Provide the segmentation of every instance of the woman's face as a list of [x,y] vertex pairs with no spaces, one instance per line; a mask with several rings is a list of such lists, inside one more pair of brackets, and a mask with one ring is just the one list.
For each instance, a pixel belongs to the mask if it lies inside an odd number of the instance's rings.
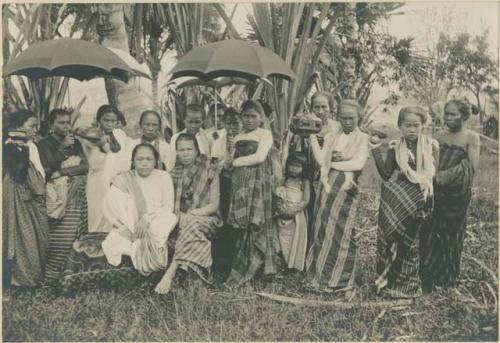
[[38,130],[38,122],[36,117],[31,117],[26,120],[26,121],[19,129],[24,131],[30,139],[34,139],[36,137]]
[[261,114],[257,111],[254,109],[247,109],[241,114],[243,127],[246,132],[248,132],[252,131],[256,129],[260,126],[262,119]]
[[329,114],[331,110],[328,100],[325,96],[321,95],[319,95],[314,98],[311,105],[313,113],[319,118],[323,118]]
[[241,123],[240,118],[239,118],[235,116],[227,116],[224,125],[227,131],[231,133],[231,135],[236,136],[241,130]]
[[414,141],[418,139],[418,137],[421,133],[422,129],[422,122],[421,117],[413,113],[407,113],[404,117],[400,125],[400,129],[402,133],[406,140],[410,141]]
[[338,120],[340,123],[344,132],[345,133],[349,133],[353,131],[358,125],[359,116],[358,115],[357,109],[353,106],[342,106],[339,111],[338,118]]
[[143,134],[146,138],[148,138],[152,139],[157,137],[160,130],[160,123],[158,118],[155,114],[149,113],[144,116],[143,119],[140,124]]
[[108,134],[112,132],[112,130],[116,128],[118,124],[118,120],[117,115],[113,112],[105,112],[101,117],[98,124],[101,129],[104,133]]
[[139,147],[134,157],[133,161],[133,165],[139,176],[143,177],[147,177],[151,174],[154,169],[156,162],[153,152],[150,148],[146,147]]
[[51,130],[56,134],[63,137],[70,133],[71,131],[71,122],[70,115],[68,114],[60,114],[55,117],[54,121],[50,126]]
[[184,120],[185,127],[187,132],[193,135],[197,134],[200,130],[203,124],[202,113],[197,111],[189,111],[189,109],[186,113],[186,116]]
[[191,165],[194,161],[198,153],[196,149],[193,141],[189,140],[180,140],[182,141],[177,141],[177,143],[176,154],[179,161],[182,165]]
[[452,130],[458,130],[462,127],[463,123],[463,118],[458,108],[454,103],[450,103],[449,105],[445,107],[443,119],[447,127]]

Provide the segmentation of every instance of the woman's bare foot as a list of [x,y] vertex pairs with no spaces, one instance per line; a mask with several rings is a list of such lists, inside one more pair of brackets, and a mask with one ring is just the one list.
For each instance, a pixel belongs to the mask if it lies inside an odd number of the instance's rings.
[[166,294],[170,292],[173,280],[175,276],[177,269],[178,265],[174,260],[171,265],[167,270],[162,278],[155,288],[155,291],[160,294]]

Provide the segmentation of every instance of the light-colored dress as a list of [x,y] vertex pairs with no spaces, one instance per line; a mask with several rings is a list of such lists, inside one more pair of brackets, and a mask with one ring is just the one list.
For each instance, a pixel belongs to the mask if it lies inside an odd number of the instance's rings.
[[[152,272],[166,268],[167,264],[167,240],[170,233],[177,223],[177,217],[173,214],[174,200],[174,191],[172,182],[169,173],[155,169],[150,176],[144,178],[137,175],[135,169],[118,175],[113,179],[111,187],[106,195],[103,205],[103,212],[106,219],[112,223],[114,228],[108,235],[102,244],[103,251],[109,263],[116,266],[121,263],[122,255],[129,255],[135,268],[143,275],[148,275]],[[138,223],[145,214],[156,214],[145,229],[139,229]]]
[[86,140],[82,140],[83,149],[89,164],[89,173],[87,179],[86,193],[88,208],[88,228],[89,232],[110,232],[112,228],[111,224],[105,220],[102,211],[102,206],[103,200],[110,186],[112,178],[119,173],[130,169],[130,159],[127,152],[128,137],[121,129],[115,129],[112,133],[122,148],[117,152],[104,152],[97,146]]
[[[278,231],[282,254],[286,262],[288,267],[302,271],[304,268],[307,246],[307,221],[305,209],[296,213],[294,218],[291,219],[277,218]],[[283,200],[292,204],[299,204],[303,199],[304,191],[301,179],[298,183],[290,179],[285,182],[285,185],[277,188],[276,195]]]

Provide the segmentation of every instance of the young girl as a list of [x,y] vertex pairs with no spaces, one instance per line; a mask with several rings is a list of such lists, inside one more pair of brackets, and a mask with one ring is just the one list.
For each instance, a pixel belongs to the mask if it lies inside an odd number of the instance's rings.
[[444,106],[444,122],[447,128],[435,135],[441,147],[438,169],[435,176],[435,207],[431,225],[421,233],[422,277],[425,288],[431,289],[434,285],[448,287],[453,286],[459,277],[460,269],[460,261],[466,227],[466,219],[471,197],[471,188],[475,171],[478,165],[480,149],[480,142],[478,134],[466,128],[466,121],[471,113],[471,106],[466,101],[458,100],[451,100]]
[[233,167],[229,213],[227,223],[233,227],[238,233],[236,245],[236,254],[228,280],[229,283],[241,284],[252,279],[263,265],[264,274],[275,274],[277,270],[279,243],[277,232],[272,224],[271,163],[269,156],[269,152],[273,144],[273,139],[271,131],[260,128],[264,113],[263,108],[257,101],[248,100],[242,104],[242,115],[243,132],[237,135],[234,140],[235,145],[234,160],[227,163]]
[[276,189],[277,202],[277,222],[281,251],[289,269],[296,269],[303,272],[307,245],[307,220],[305,210],[308,205],[310,198],[310,182],[307,178],[306,173],[307,158],[305,154],[297,152],[289,157],[286,164],[286,171],[284,184]]
[[124,124],[121,114],[116,107],[109,105],[102,105],[98,110],[96,116],[96,123],[99,131],[102,135],[99,140],[93,140],[86,136],[84,131],[79,131],[83,149],[88,160],[89,166],[89,171],[86,190],[88,209],[88,226],[89,232],[107,232],[111,231],[112,227],[104,218],[102,211],[102,203],[105,195],[110,186],[111,180],[114,176],[123,171],[127,170],[130,166],[127,154],[127,146],[128,138],[123,130],[118,128]]
[[422,133],[422,128],[426,121],[427,115],[423,108],[408,105],[400,110],[398,120],[398,125],[401,131],[401,137],[397,140],[390,142],[386,160],[384,161],[379,148],[381,141],[378,136],[372,135],[370,142],[377,170],[383,179],[380,201],[377,237],[377,272],[378,276],[375,283],[379,292],[383,290],[386,295],[393,297],[417,297],[421,295],[421,283],[419,277],[419,232],[426,219],[430,214],[433,196],[433,179],[435,172],[434,162],[438,151],[438,143]]

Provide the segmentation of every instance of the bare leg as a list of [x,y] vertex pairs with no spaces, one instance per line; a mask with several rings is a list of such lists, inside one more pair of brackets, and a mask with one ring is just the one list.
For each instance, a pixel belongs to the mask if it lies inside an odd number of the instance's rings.
[[160,281],[157,285],[155,289],[156,292],[160,294],[166,294],[170,292],[172,284],[172,282],[175,276],[178,266],[177,262],[173,261],[170,267],[169,267]]

